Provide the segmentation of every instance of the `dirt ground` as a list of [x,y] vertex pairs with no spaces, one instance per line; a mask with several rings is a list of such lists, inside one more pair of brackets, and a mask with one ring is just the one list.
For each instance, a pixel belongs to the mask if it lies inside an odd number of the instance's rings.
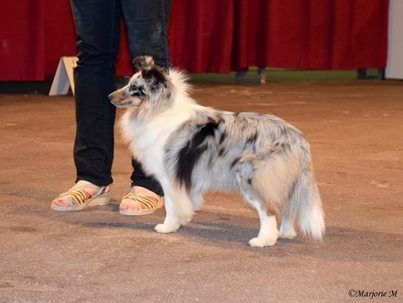
[[[277,83],[260,86],[246,85],[197,85],[192,94],[200,103],[231,111],[252,111],[275,114],[291,122],[305,133],[311,144],[317,181],[322,195],[326,216],[327,232],[323,242],[319,243],[300,237],[294,240],[279,240],[276,246],[262,249],[248,247],[247,241],[256,235],[258,227],[257,214],[242,202],[239,196],[217,193],[207,195],[205,205],[189,225],[172,234],[166,235],[155,233],[152,228],[164,219],[164,209],[145,217],[125,217],[118,213],[119,200],[129,188],[130,156],[126,147],[117,139],[114,167],[113,201],[110,205],[73,213],[58,213],[50,210],[50,200],[71,186],[75,176],[72,154],[74,130],[74,102],[72,97],[49,97],[41,95],[0,95],[0,302],[403,302],[403,83],[396,81],[338,81],[314,83]],[[369,291],[379,295],[371,300]]]

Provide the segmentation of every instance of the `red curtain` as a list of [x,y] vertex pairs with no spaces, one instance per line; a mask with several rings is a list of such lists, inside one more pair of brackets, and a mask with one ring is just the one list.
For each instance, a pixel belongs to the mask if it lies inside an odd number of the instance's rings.
[[[383,68],[386,64],[388,0],[213,0],[173,0],[169,28],[169,40],[170,54],[174,65],[191,72],[226,72],[245,69],[249,66],[258,66],[311,69],[351,69],[365,67]],[[0,13],[0,81],[20,81],[52,79],[60,56],[75,56],[75,38],[69,0],[19,0],[17,1],[2,1]],[[118,75],[128,75],[132,72],[128,63],[130,59],[125,46],[127,41],[123,37],[117,68]]]
[[312,69],[352,69],[364,67],[385,67],[386,63],[387,43],[387,26],[388,0],[373,1],[363,0],[282,0],[259,1],[238,0],[235,6],[235,21],[233,55],[232,70],[241,70],[251,66]]
[[1,44],[0,53],[0,80],[13,80],[44,79],[44,72],[43,68],[46,64],[44,49],[44,34],[43,30],[37,30],[44,28],[44,18],[43,1],[36,1],[23,0],[10,2],[2,1],[0,12],[0,40]]
[[234,0],[209,0],[199,1],[173,0],[173,4],[170,17],[169,31],[170,41],[170,54],[174,65],[195,73],[206,72],[228,72],[231,68],[231,58],[234,29]]

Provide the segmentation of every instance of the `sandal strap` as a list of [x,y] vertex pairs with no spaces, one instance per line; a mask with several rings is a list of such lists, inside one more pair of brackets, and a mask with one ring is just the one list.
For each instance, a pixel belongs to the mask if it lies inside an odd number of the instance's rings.
[[93,197],[92,196],[89,192],[81,189],[72,189],[69,193],[70,197],[71,195],[73,205],[80,205],[86,202]]
[[72,188],[68,191],[59,195],[58,198],[60,198],[64,197],[68,195],[71,196],[71,201],[73,206],[80,205],[85,203],[90,199],[96,196],[101,195],[107,192],[108,186],[103,186],[98,193],[97,193],[93,195],[87,191],[82,189],[76,188]]
[[153,210],[157,208],[158,202],[158,198],[154,198],[147,196],[142,196],[136,195],[133,193],[129,193],[122,198],[124,199],[130,199],[134,200],[140,204],[142,209]]

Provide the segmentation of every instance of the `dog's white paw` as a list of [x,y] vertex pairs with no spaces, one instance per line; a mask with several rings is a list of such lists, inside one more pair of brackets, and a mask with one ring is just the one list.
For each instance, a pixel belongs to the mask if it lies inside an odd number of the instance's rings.
[[294,227],[293,226],[286,223],[282,223],[280,226],[279,233],[279,238],[286,239],[294,239],[297,235],[297,234]]
[[277,239],[269,239],[261,237],[254,237],[256,238],[252,238],[249,242],[249,245],[253,247],[259,247],[272,246],[276,244]]
[[169,224],[163,223],[165,224],[159,224],[155,226],[155,230],[160,233],[168,233],[175,232],[179,227],[179,225],[175,224]]
[[187,225],[191,220],[193,218],[181,218],[180,221],[180,225],[183,226]]
[[282,232],[280,230],[279,237],[279,238],[286,239],[293,239],[297,236],[297,232],[296,234],[295,230],[289,230]]
[[194,197],[192,200],[193,207],[194,211],[196,211],[200,210],[204,203],[204,201],[202,197]]

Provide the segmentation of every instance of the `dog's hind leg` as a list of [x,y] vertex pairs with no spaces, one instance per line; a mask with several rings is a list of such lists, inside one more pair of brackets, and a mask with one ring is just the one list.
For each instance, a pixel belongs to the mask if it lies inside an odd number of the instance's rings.
[[279,230],[279,238],[288,239],[294,239],[297,235],[294,225],[294,223],[296,215],[297,214],[293,213],[292,208],[287,205],[283,210],[282,215],[281,222]]
[[279,238],[286,239],[294,239],[297,235],[297,233],[295,229],[295,223],[296,215],[295,207],[292,207],[290,199],[290,196],[294,190],[294,186],[291,186],[289,196],[286,203],[284,203],[281,214],[281,223],[279,229]]
[[[273,208],[276,212],[278,221],[281,221],[279,232],[279,237],[290,239],[294,238],[296,234],[294,226],[294,222],[296,217],[295,208],[290,203],[290,196],[294,190],[295,179],[299,171],[299,159],[292,153],[279,153],[281,154],[274,155],[259,162],[254,162],[255,171],[252,185],[260,194],[269,205],[268,206]],[[278,211],[281,210],[281,219]]]
[[259,247],[272,246],[276,243],[278,236],[277,222],[276,217],[274,213],[268,213],[266,201],[264,199],[251,185],[251,179],[243,177],[239,171],[236,176],[237,180],[241,193],[245,200],[247,202],[253,206],[257,210],[260,222],[260,229],[257,237],[253,238],[249,241],[249,245],[255,247]]
[[193,206],[188,194],[187,194],[186,190],[172,184],[160,182],[162,183],[165,199],[166,216],[163,224],[158,224],[155,228],[156,231],[160,233],[169,233],[174,232],[182,225],[186,225],[191,219],[193,215]]
[[199,210],[202,206],[204,204],[204,200],[202,194],[199,193],[195,194],[192,193],[191,198],[192,203],[195,211]]

